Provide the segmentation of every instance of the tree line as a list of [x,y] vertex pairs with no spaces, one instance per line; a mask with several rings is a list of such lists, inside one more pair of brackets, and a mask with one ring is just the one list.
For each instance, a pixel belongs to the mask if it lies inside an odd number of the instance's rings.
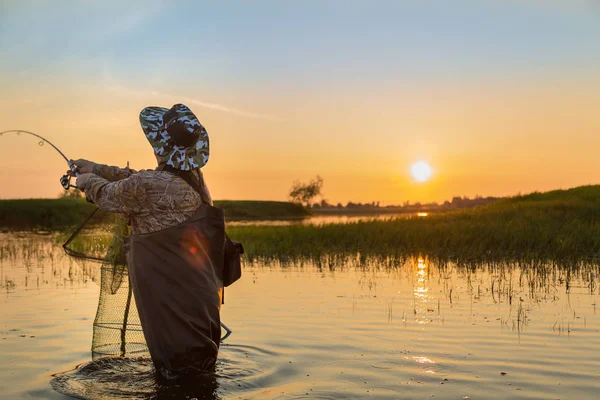
[[[379,201],[375,201],[363,203],[348,202],[344,205],[341,203],[334,204],[330,203],[322,195],[323,179],[318,176],[306,183],[295,181],[288,195],[291,202],[304,205],[305,207],[315,209],[334,209],[371,210],[378,209],[382,210],[397,209],[403,211],[440,211],[472,207],[489,204],[497,201],[501,197],[483,197],[478,195],[474,198],[455,196],[452,200],[441,203],[434,202],[428,203],[411,203],[407,201],[400,205],[391,205],[381,206]],[[321,197],[320,202],[313,202],[316,197]]]

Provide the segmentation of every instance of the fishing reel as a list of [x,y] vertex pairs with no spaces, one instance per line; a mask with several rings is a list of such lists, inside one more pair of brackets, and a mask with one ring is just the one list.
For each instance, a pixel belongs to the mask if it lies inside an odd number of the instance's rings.
[[66,190],[68,190],[71,188],[77,188],[77,187],[73,185],[72,186],[70,182],[71,180],[71,176],[67,174],[64,174],[60,179],[61,186]]
[[[73,185],[70,183],[72,175],[66,174],[60,178],[61,187],[62,186],[65,190],[69,190],[71,188],[76,188],[77,190],[77,186]],[[75,176],[79,175],[79,171],[77,167],[74,163],[69,160],[68,159],[68,163],[69,167]]]

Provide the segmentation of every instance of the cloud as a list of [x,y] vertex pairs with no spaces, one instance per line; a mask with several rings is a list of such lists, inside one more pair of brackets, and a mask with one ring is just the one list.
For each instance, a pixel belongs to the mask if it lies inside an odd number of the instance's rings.
[[187,105],[195,105],[201,107],[219,111],[237,116],[255,119],[259,119],[276,122],[282,121],[282,119],[274,115],[262,114],[243,110],[215,103],[200,100],[195,98],[182,96],[155,91],[141,91],[120,86],[111,85],[106,88],[112,92],[122,96],[147,99],[154,98],[159,98],[163,100],[168,99],[173,103],[184,103]]

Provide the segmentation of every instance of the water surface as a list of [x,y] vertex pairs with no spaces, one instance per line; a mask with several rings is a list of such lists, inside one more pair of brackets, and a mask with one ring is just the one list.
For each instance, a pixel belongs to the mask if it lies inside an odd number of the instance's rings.
[[[222,346],[216,373],[189,387],[160,387],[155,384],[147,359],[123,359],[89,364],[92,327],[100,288],[50,240],[4,237],[0,267],[0,358],[0,399],[36,398],[64,399],[49,385],[54,376],[57,390],[86,398],[195,398],[296,399],[307,398],[340,399],[415,399],[430,398],[455,399],[595,399],[600,389],[600,329],[598,275],[596,267],[575,266],[569,271],[548,265],[533,271],[529,265],[480,266],[470,269],[455,265],[437,266],[421,256],[393,265],[347,263],[320,268],[312,263],[284,265],[275,262],[246,265],[242,279],[227,290],[222,319],[234,332]],[[82,363],[82,368],[67,373]]]
[[240,220],[228,221],[226,225],[233,226],[271,226],[294,225],[317,225],[355,223],[353,222],[365,221],[401,219],[418,218],[426,217],[431,214],[425,212],[417,213],[392,213],[357,215],[345,215],[331,214],[333,215],[321,214],[313,215],[306,218],[296,219],[255,220]]

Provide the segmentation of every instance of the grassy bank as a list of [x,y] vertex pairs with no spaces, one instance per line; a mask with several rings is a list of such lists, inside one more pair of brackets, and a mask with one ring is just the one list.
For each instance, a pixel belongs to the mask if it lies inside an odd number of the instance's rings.
[[[34,199],[0,200],[0,229],[5,231],[10,230],[31,230],[35,229],[52,230],[58,230],[79,225],[96,207],[83,199],[71,198],[60,198],[58,199]],[[226,201],[215,201],[215,206],[224,209],[226,219],[230,220],[241,219],[247,219],[304,218],[310,214],[303,206],[285,202],[265,201]]]
[[287,202],[267,201],[256,201],[222,200],[220,201],[215,201],[215,206],[223,209],[225,213],[226,219],[232,220],[235,219],[276,219],[280,218],[291,219],[297,219],[304,218],[310,215],[309,211],[301,205]]
[[72,198],[60,198],[58,199],[30,199],[0,200],[0,229],[5,230],[22,230],[39,229],[50,230],[63,228],[76,225],[82,222],[96,207],[82,199]]
[[352,256],[401,257],[405,255],[421,254],[434,259],[479,262],[506,260],[559,260],[565,263],[587,260],[596,263],[600,250],[600,186],[587,186],[568,190],[533,194],[504,199],[487,206],[442,214],[435,214],[425,218],[361,222],[342,225],[308,226],[304,225],[284,226],[232,226],[227,229],[232,239],[242,242],[250,259],[261,258],[307,258],[318,259],[329,254]]

